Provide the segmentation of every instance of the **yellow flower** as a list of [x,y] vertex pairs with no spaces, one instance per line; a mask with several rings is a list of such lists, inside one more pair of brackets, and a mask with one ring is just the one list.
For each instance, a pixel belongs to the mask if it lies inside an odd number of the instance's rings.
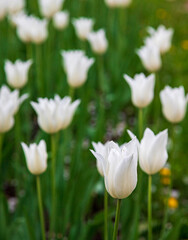
[[169,208],[173,209],[177,209],[179,204],[178,205],[178,200],[176,198],[172,197],[171,196],[168,200],[168,204]]
[[160,174],[161,175],[164,177],[169,177],[171,174],[171,170],[169,168],[165,167],[161,169]]
[[188,50],[188,40],[183,40],[181,43],[181,47],[185,50]]
[[161,181],[163,185],[170,185],[171,181],[169,177],[162,177]]

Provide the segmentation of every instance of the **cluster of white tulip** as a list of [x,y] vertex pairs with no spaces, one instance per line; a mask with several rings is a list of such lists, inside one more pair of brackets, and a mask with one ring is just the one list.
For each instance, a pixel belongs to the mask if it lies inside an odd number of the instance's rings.
[[63,5],[64,1],[65,0],[38,0],[39,2],[40,11],[43,17],[51,19],[49,18],[51,18],[58,12],[60,11]]
[[1,0],[0,3],[0,20],[4,18],[7,15],[12,15],[17,13],[23,10],[25,6],[25,0]]
[[137,53],[141,60],[144,67],[150,72],[154,72],[158,71],[161,67],[162,62],[161,59],[161,54],[163,54],[167,52],[170,48],[173,34],[173,29],[167,29],[162,25],[161,25],[155,30],[149,26],[148,30],[150,37],[145,38],[145,45],[138,50]]
[[13,127],[14,123],[14,117],[15,115],[18,111],[19,107],[24,100],[28,98],[28,95],[26,94],[22,95],[19,99],[19,92],[18,90],[14,90],[12,93],[10,90],[7,86],[2,86],[0,90],[0,113],[1,117],[0,120],[0,133],[4,133],[8,131]]
[[131,4],[132,0],[105,0],[106,5],[111,8],[112,8],[127,7]]

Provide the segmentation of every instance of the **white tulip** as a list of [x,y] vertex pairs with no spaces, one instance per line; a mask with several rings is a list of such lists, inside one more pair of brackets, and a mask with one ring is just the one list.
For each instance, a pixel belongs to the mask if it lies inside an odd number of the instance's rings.
[[94,59],[92,58],[89,59],[86,55],[85,57],[85,52],[80,50],[76,50],[72,51],[62,51],[61,54],[63,58],[64,65],[64,69],[67,75],[68,80],[68,84],[72,87],[75,88],[79,87],[84,84],[87,79],[87,77],[89,69],[94,62]]
[[160,93],[160,98],[162,105],[162,109],[163,113],[167,120],[173,123],[177,123],[183,120],[184,116],[185,117],[188,99],[188,93],[185,97],[185,93],[183,85],[178,88],[171,88],[170,86],[166,86]]
[[60,12],[63,5],[64,0],[39,0],[39,5],[41,13],[44,17],[49,18],[53,17],[55,13],[59,12],[59,10]]
[[105,182],[105,186],[108,192],[113,198],[122,199],[128,197],[132,192],[135,188],[137,183],[137,163],[138,159],[137,146],[137,141],[135,137],[133,140],[126,144],[121,147],[119,147],[116,143],[112,142],[108,142],[105,147],[106,153],[102,151],[96,152],[92,151],[94,155],[100,163],[102,163],[103,170]]
[[71,122],[77,107],[80,103],[80,100],[77,100],[72,103],[71,102],[71,98],[69,97],[65,97],[62,99],[57,95],[53,98],[55,99],[40,98],[38,99],[38,103],[32,102],[31,103],[32,106],[36,112],[38,116],[38,123],[42,130],[48,133],[55,133],[59,131],[68,127],[68,126]]
[[161,25],[156,30],[151,27],[148,28],[148,31],[150,35],[150,37],[145,39],[146,44],[149,44],[150,42],[154,42],[159,49],[161,54],[165,53],[170,49],[171,45],[171,44],[173,33],[174,32],[172,28],[166,29],[165,26]]
[[74,19],[73,21],[73,25],[75,29],[77,36],[82,40],[86,40],[89,34],[92,30],[94,22],[92,19],[82,17],[78,19]]
[[33,16],[22,16],[17,22],[17,33],[19,38],[24,42],[31,42],[37,44],[39,44],[45,41],[46,40],[48,35],[47,24],[48,23],[46,19],[42,20]]
[[13,14],[9,15],[9,20],[11,24],[15,27],[20,23],[18,22],[22,22],[26,17],[26,13],[24,11],[20,11],[20,12]]
[[142,63],[146,69],[147,70],[150,72],[155,72],[159,70],[161,66],[161,60],[160,51],[158,47],[152,42],[140,48],[137,52],[137,53],[140,58],[142,62]]
[[39,144],[38,145],[34,143],[35,144],[30,144],[30,146],[28,146],[24,143],[21,143],[25,156],[28,169],[32,174],[37,175],[41,174],[46,171],[47,167],[47,157],[48,157],[46,148],[46,144],[44,140],[41,140]]
[[61,30],[65,29],[68,25],[69,21],[69,12],[67,11],[63,11],[61,12],[57,12],[53,17],[53,23],[55,28]]
[[0,90],[0,117],[0,133],[3,133],[8,131],[13,127],[14,123],[14,116],[17,112],[21,103],[29,96],[26,94],[19,98],[19,92],[18,90],[14,90],[12,93],[9,88],[5,86],[2,86]]
[[154,174],[158,172],[163,168],[166,163],[168,156],[167,150],[168,132],[169,131],[165,130],[156,135],[148,128],[145,131],[139,147],[139,162],[141,169],[145,172],[150,175]]
[[7,6],[7,10],[8,14],[11,14],[9,15],[17,13],[23,10],[25,6],[25,0],[9,0]]
[[4,19],[5,15],[6,17],[7,11],[7,4],[8,6],[7,0],[0,0],[0,20]]
[[93,51],[94,52],[98,54],[104,54],[106,51],[108,46],[108,42],[106,38],[105,31],[102,29],[101,29],[96,32],[91,32],[88,36],[88,40],[90,43],[91,47]]
[[135,106],[139,108],[141,108],[145,107],[149,105],[153,99],[154,95],[155,76],[156,75],[152,74],[147,77],[142,73],[140,74],[136,74],[133,79],[127,75],[124,75],[125,80],[126,80],[130,87],[132,92],[132,101]]
[[133,0],[105,0],[106,5],[113,8],[116,7],[125,7],[129,6],[132,1]]
[[17,60],[14,64],[8,60],[5,63],[5,71],[7,79],[8,84],[12,87],[15,88],[21,88],[27,83],[28,79],[28,72],[30,67],[32,63],[32,60],[29,60],[25,62],[23,62],[19,60]]

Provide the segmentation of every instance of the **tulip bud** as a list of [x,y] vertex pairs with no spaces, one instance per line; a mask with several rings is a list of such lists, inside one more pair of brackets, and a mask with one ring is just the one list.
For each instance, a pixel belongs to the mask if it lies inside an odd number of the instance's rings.
[[92,58],[90,59],[86,57],[84,51],[78,50],[74,50],[76,51],[62,51],[61,54],[63,58],[64,64],[64,69],[67,75],[68,80],[68,84],[72,87],[75,88],[79,87],[84,84],[87,79],[87,75],[90,67],[94,62],[94,59]]
[[64,0],[39,0],[39,5],[41,13],[44,17],[49,18],[53,17],[55,13],[59,12],[62,8],[62,7]]
[[72,120],[74,114],[81,100],[77,100],[72,103],[71,102],[71,98],[69,97],[65,97],[62,99],[57,95],[55,95],[54,99],[40,98],[38,99],[38,103],[32,102],[31,103],[32,106],[36,112],[38,116],[38,123],[42,130],[48,133],[55,133],[59,131],[68,127]]
[[16,61],[15,64],[14,64],[8,60],[5,63],[5,71],[7,79],[8,84],[12,87],[15,88],[21,88],[27,83],[28,79],[28,72],[30,67],[32,63],[32,60],[28,60],[27,62],[23,62],[19,60]]
[[126,80],[130,87],[132,92],[132,101],[135,106],[139,108],[141,108],[145,107],[149,105],[153,99],[154,95],[155,76],[156,75],[152,74],[147,77],[142,73],[140,74],[136,74],[134,77],[134,79],[130,78],[128,75],[124,75],[125,80]]
[[170,49],[171,45],[172,38],[173,34],[173,30],[172,28],[168,29],[165,28],[165,26],[161,25],[156,30],[151,27],[148,28],[148,31],[150,35],[150,37],[145,39],[146,45],[151,43],[152,41],[159,49],[161,54],[165,53]]
[[146,45],[141,48],[137,51],[137,53],[140,58],[142,62],[142,63],[146,69],[147,70],[150,72],[155,72],[159,70],[161,66],[161,59],[160,52],[158,46],[156,46],[153,42],[151,43]]
[[14,14],[19,12],[22,11],[25,6],[25,1],[23,0],[10,0],[12,1],[8,1],[7,7],[7,11],[9,15]]
[[57,12],[53,17],[53,23],[55,28],[59,30],[62,30],[66,28],[69,22],[69,12],[67,11],[63,11],[61,12]]
[[74,27],[77,35],[81,40],[86,40],[89,34],[92,30],[94,22],[92,19],[82,17],[78,19],[74,19],[73,22]]
[[17,112],[21,104],[28,96],[29,95],[25,94],[20,98],[19,97],[19,91],[15,90],[16,91],[11,92],[9,88],[5,86],[2,86],[0,90],[0,117],[0,133],[3,133],[8,131],[13,127],[14,123],[14,116]]
[[188,93],[185,97],[185,94],[184,87],[182,86],[178,88],[171,88],[170,86],[166,86],[160,93],[160,97],[162,105],[162,109],[163,113],[167,120],[173,123],[177,123],[183,120],[184,116],[185,117],[188,99]]
[[44,140],[41,140],[39,144],[38,145],[34,143],[35,144],[30,144],[29,148],[25,143],[21,143],[25,155],[27,166],[29,170],[32,174],[37,175],[42,174],[47,168],[47,157],[48,157],[46,148],[46,144]]
[[137,148],[137,141],[135,137],[133,140],[126,144],[121,147],[120,148],[116,143],[112,142],[108,142],[106,146],[105,146],[107,150],[105,154],[102,150],[101,153],[97,152],[92,152],[97,159],[102,164],[105,182],[105,186],[108,192],[113,198],[122,199],[128,197],[132,192],[135,188],[137,183],[137,163],[138,159]]
[[48,34],[47,27],[47,23],[48,23],[46,19],[42,20],[33,16],[27,16],[23,17],[23,15],[17,22],[17,33],[19,38],[24,42],[31,42],[37,44],[39,44],[43,42],[47,39]]
[[168,156],[167,150],[168,132],[166,129],[155,136],[153,132],[148,128],[145,131],[139,147],[139,162],[141,169],[149,175],[154,174],[158,172],[163,168],[166,163]]
[[95,52],[97,54],[104,54],[106,51],[108,46],[108,42],[105,35],[105,31],[102,29],[101,29],[96,32],[91,32],[88,36],[88,40],[90,43],[91,47],[94,53]]

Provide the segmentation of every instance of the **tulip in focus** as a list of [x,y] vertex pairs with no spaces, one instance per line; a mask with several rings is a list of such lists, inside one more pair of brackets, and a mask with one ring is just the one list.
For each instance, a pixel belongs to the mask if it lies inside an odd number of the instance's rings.
[[63,58],[64,65],[64,69],[67,75],[68,80],[68,84],[72,87],[75,88],[79,87],[84,84],[87,79],[87,77],[89,69],[94,62],[94,59],[92,58],[90,59],[86,56],[85,55],[84,51],[78,50],[74,50],[76,51],[62,51],[61,54]]
[[108,45],[108,42],[106,38],[105,31],[102,29],[101,29],[96,32],[91,32],[88,36],[88,40],[90,43],[92,49],[96,54],[100,54],[101,55],[105,53],[107,49]]
[[138,159],[137,146],[137,141],[135,137],[133,140],[128,143],[123,145],[123,147],[119,147],[116,143],[112,142],[108,142],[106,147],[108,155],[103,154],[103,152],[94,152],[92,151],[94,155],[102,164],[105,182],[106,189],[110,195],[114,198],[118,199],[122,199],[128,197],[132,192],[135,188],[137,183],[137,163]]
[[156,46],[153,42],[151,43],[146,45],[140,48],[137,52],[137,53],[140,58],[142,62],[142,63],[146,69],[147,70],[150,72],[154,72],[158,71],[161,67],[161,60],[160,51],[157,45]]
[[185,97],[185,93],[183,85],[178,88],[171,88],[170,86],[166,86],[160,93],[160,97],[162,105],[162,109],[163,113],[167,120],[173,123],[177,123],[182,121],[184,118],[186,113],[188,98],[188,93]]
[[38,145],[34,143],[35,144],[30,144],[30,146],[28,146],[24,143],[21,143],[25,155],[27,166],[30,172],[35,175],[39,175],[46,171],[47,167],[47,157],[48,157],[46,148],[46,144],[44,140],[41,140],[39,144]]
[[64,0],[37,0],[39,1],[39,5],[41,13],[43,17],[50,18],[54,16],[54,14],[60,11],[61,11]]
[[62,12],[57,12],[53,17],[53,23],[55,28],[59,30],[61,30],[65,29],[68,25],[69,21],[69,12],[67,11],[60,11]]
[[166,163],[168,156],[167,150],[168,132],[169,131],[165,130],[156,135],[148,128],[145,131],[139,147],[139,162],[141,169],[149,175],[150,175],[154,174],[158,172],[163,168]]
[[89,34],[92,30],[94,22],[92,19],[82,17],[78,19],[74,19],[73,22],[74,27],[77,35],[81,40],[86,40]]
[[7,4],[7,13],[11,15],[19,12],[23,10],[25,6],[25,0],[9,0]]
[[2,86],[0,90],[0,129],[0,133],[3,133],[8,131],[13,127],[14,123],[14,116],[17,112],[21,104],[28,96],[29,95],[25,94],[19,98],[19,92],[18,90],[14,90],[12,93],[9,88],[5,86]]
[[25,14],[25,17],[21,16],[20,21],[18,18],[17,23],[17,32],[18,36],[22,41],[27,43],[32,42],[30,43],[40,44],[44,42],[47,38],[48,35],[47,24],[48,23],[46,19],[42,20],[33,16],[26,16]]
[[149,44],[150,42],[154,42],[155,44],[159,49],[161,54],[165,53],[170,50],[172,39],[173,34],[173,30],[172,28],[166,29],[165,26],[161,25],[156,30],[151,27],[148,28],[148,31],[150,35],[150,37],[146,38],[145,42],[147,43],[145,44]]
[[42,130],[50,134],[55,133],[59,131],[68,127],[71,122],[75,112],[77,108],[80,103],[80,100],[77,100],[72,103],[71,102],[71,98],[69,97],[65,97],[62,99],[57,95],[53,98],[55,99],[40,98],[38,99],[38,103],[32,102],[31,103],[32,106],[36,112],[38,116],[38,123]]
[[25,62],[23,62],[19,60],[17,60],[14,64],[8,60],[5,63],[5,70],[7,81],[10,86],[14,88],[21,88],[27,83],[28,79],[28,72],[30,67],[32,63],[32,60],[29,60]]
[[142,73],[140,74],[136,74],[133,79],[127,75],[124,75],[125,80],[126,80],[129,85],[131,89],[132,95],[132,101],[135,106],[139,108],[143,108],[149,105],[153,99],[154,95],[155,76],[156,75],[152,74],[147,77]]

